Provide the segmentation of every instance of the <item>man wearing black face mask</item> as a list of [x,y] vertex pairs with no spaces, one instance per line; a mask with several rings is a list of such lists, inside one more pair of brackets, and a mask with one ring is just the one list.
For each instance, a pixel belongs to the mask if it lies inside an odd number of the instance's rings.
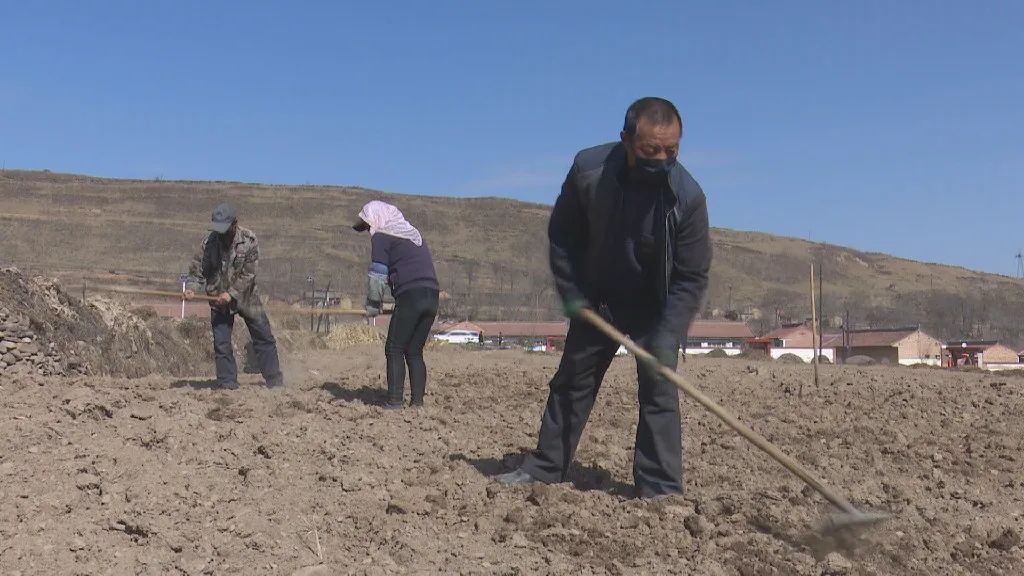
[[[517,470],[497,477],[504,484],[565,481],[583,429],[604,376],[619,346],[575,315],[584,307],[592,307],[664,363],[676,367],[680,343],[698,309],[706,287],[711,258],[706,198],[697,183],[676,160],[682,128],[679,112],[667,99],[643,97],[628,108],[620,142],[583,150],[577,155],[552,212],[549,227],[551,269],[571,323],[559,369],[550,383],[550,393],[542,419],[537,448]],[[658,496],[682,493],[681,431],[677,388],[638,365],[640,414],[634,456],[634,481],[639,496]]]
[[242,317],[249,331],[259,368],[268,386],[275,387],[284,385],[275,340],[264,308],[256,281],[259,257],[259,248],[256,236],[251,230],[238,225],[237,212],[231,204],[223,203],[214,208],[209,229],[191,263],[185,294],[186,299],[192,299],[197,291],[204,287],[207,295],[217,299],[210,303],[217,382],[222,389],[237,389],[237,367],[232,345],[232,333],[236,314]]

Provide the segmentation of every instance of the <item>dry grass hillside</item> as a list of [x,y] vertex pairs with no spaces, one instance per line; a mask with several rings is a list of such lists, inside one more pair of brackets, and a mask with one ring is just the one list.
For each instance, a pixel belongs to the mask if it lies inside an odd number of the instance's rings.
[[[276,186],[227,182],[133,181],[50,173],[6,170],[0,173],[0,265],[15,265],[30,272],[60,277],[70,289],[85,284],[118,283],[171,289],[202,236],[212,205],[226,199],[240,207],[242,223],[258,232],[263,256],[260,282],[278,299],[298,299],[309,277],[359,298],[369,242],[349,228],[353,216],[365,201],[382,197],[399,205],[413,223],[423,231],[434,253],[443,288],[452,296],[444,312],[462,318],[537,318],[558,315],[547,269],[545,226],[550,207],[502,199],[464,199],[393,195],[359,188],[324,186]],[[759,233],[714,229],[715,259],[705,314],[726,313],[731,307],[760,330],[772,326],[778,309],[788,319],[802,319],[808,306],[807,264],[815,258],[825,269],[825,317],[831,321],[847,310],[856,326],[920,324],[940,337],[983,337],[1021,343],[1024,332],[1024,285],[1015,279]]]

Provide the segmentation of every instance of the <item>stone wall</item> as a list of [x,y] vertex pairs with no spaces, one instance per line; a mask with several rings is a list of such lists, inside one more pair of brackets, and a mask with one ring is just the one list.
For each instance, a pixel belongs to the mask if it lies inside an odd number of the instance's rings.
[[13,312],[6,308],[0,307],[0,376],[33,374],[46,376],[61,375],[83,371],[82,363],[60,357],[54,344],[44,344],[30,328],[30,323],[27,317]]

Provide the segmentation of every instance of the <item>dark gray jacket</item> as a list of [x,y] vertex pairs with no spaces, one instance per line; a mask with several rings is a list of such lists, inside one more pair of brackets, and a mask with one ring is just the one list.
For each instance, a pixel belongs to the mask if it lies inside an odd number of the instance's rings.
[[[593,306],[600,305],[600,286],[615,279],[601,277],[603,260],[608,256],[605,241],[614,236],[608,228],[616,219],[623,188],[619,178],[626,170],[626,152],[621,143],[610,143],[578,152],[551,215],[549,226],[550,262],[556,286],[563,300],[583,300]],[[707,285],[711,259],[711,247],[705,195],[696,181],[679,163],[669,173],[668,184],[656,203],[654,231],[659,283],[656,295],[661,313],[655,330],[669,347],[684,335],[697,312]]]

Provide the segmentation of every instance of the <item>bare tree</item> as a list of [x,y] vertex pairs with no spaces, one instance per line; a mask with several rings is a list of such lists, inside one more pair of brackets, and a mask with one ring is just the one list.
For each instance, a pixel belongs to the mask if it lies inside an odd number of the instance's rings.
[[503,281],[504,277],[504,266],[500,263],[494,261],[491,265],[491,269],[496,287],[499,293],[503,293],[504,283]]
[[467,259],[462,262],[463,269],[465,273],[467,282],[467,286],[466,295],[472,295],[473,291],[473,284],[477,271],[481,264],[477,261]]

